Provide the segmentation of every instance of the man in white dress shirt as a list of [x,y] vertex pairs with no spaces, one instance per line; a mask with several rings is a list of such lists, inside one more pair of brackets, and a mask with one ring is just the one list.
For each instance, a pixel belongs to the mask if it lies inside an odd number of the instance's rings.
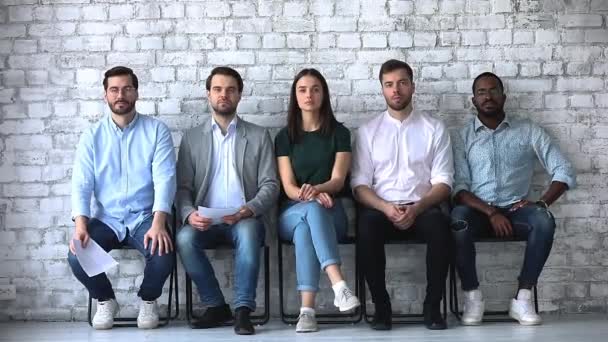
[[447,325],[440,312],[440,306],[448,269],[450,241],[449,217],[440,210],[439,204],[448,199],[453,181],[453,158],[449,134],[444,124],[439,120],[413,109],[412,98],[415,88],[412,69],[407,63],[396,60],[389,60],[382,65],[379,76],[383,93],[388,107],[386,111],[360,127],[356,135],[351,183],[356,199],[360,202],[358,238],[363,271],[375,305],[375,313],[372,328],[378,330],[389,330],[392,325],[392,312],[390,299],[386,288],[385,275],[386,262],[384,245],[387,240],[412,239],[423,241],[427,244],[426,266],[427,272],[427,287],[424,305],[424,322],[427,328],[433,330],[446,329]]

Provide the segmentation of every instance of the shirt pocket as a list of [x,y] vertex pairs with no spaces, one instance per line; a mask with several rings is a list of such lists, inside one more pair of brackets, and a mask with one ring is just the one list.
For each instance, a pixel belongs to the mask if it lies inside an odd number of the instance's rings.
[[529,144],[516,141],[513,141],[505,145],[505,148],[502,154],[506,157],[506,164],[517,167],[525,166],[530,157],[532,150]]

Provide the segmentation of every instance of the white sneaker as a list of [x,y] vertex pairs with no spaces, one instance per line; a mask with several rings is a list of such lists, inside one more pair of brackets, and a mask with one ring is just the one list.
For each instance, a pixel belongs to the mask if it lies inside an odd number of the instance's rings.
[[348,311],[360,306],[360,302],[358,299],[347,286],[342,286],[335,294],[334,305],[339,308],[340,312]]
[[480,289],[476,289],[471,291],[464,291],[464,304],[463,313],[461,321],[461,325],[480,325],[482,322],[485,306],[484,302],[482,299],[482,295]]
[[531,299],[531,291],[526,289],[522,289],[518,291],[517,299],[512,299],[510,305],[509,316],[514,319],[518,321],[522,325],[539,325],[543,322],[541,318],[535,311],[534,306]]
[[309,312],[301,312],[298,319],[298,322],[296,326],[296,332],[299,333],[314,332],[318,331],[318,328],[316,318],[314,314]]
[[137,320],[137,324],[138,328],[143,329],[153,329],[157,327],[159,323],[159,316],[156,301],[144,301],[142,300]]
[[111,299],[106,301],[97,301],[97,307],[96,312],[93,318],[92,323],[93,328],[100,330],[110,329],[113,327],[114,319],[118,311],[118,305],[115,299]]

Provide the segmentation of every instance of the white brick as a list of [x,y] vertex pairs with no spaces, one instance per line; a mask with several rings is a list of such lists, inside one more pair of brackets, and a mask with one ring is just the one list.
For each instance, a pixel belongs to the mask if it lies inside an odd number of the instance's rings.
[[9,21],[14,22],[28,22],[33,21],[33,6],[9,6],[8,9],[8,15]]
[[13,48],[13,42],[9,40],[0,40],[0,54],[5,54],[7,55],[11,53]]
[[386,35],[382,34],[364,34],[362,35],[363,47],[366,48],[383,48],[387,47],[387,40]]
[[319,0],[314,0],[311,2],[310,9],[310,13],[314,15],[321,16],[330,16],[334,14],[334,10],[333,12],[334,6],[333,1]]
[[[159,35],[166,34],[173,30],[173,26],[170,21],[162,20],[157,20],[159,21],[149,22],[137,21],[129,22],[125,24],[126,33],[130,35]],[[175,33],[209,33],[217,32],[217,30],[210,32],[210,29],[215,28],[215,26],[206,26],[204,22],[184,21],[186,20],[177,22],[175,29]],[[221,25],[220,30],[221,32]]]
[[82,16],[84,20],[91,21],[102,21],[107,19],[108,17],[108,11],[106,6],[102,5],[95,5],[91,6],[86,6],[82,8]]
[[173,4],[161,5],[161,17],[165,19],[167,18],[171,19],[182,18],[184,17],[184,4],[178,3]]
[[6,70],[8,71],[4,71],[0,72],[0,76],[2,80],[2,83],[7,87],[20,86],[24,86],[25,84],[25,74],[23,70]]
[[503,59],[503,50],[494,48],[476,49],[478,48],[472,49],[461,49],[456,49],[456,58],[460,61],[490,60],[491,61],[499,60]]
[[581,78],[558,78],[556,85],[556,90],[561,91],[596,91],[604,89],[604,83],[601,78],[593,77],[585,77]]
[[265,17],[268,16],[280,16],[282,12],[282,2],[284,1],[263,0],[259,1],[258,8],[258,12],[259,16]]
[[132,52],[137,50],[137,39],[133,38],[123,37],[114,37],[112,43],[112,49],[116,51],[130,51]]
[[300,52],[296,51],[279,51],[275,52],[258,52],[258,62],[262,64],[299,64],[304,63],[306,55]]
[[442,67],[440,66],[427,66],[422,68],[421,75],[422,79],[440,79],[442,76]]
[[40,21],[52,21],[53,19],[53,7],[49,6],[38,6],[40,7],[35,7],[33,11],[33,16],[35,20]]
[[146,66],[153,65],[155,60],[153,53],[143,52],[138,53],[109,53],[107,56],[107,63],[110,65],[128,65],[132,66],[137,65]]
[[55,7],[55,15],[58,20],[63,21],[69,21],[78,20],[80,17],[80,9],[79,7],[71,6],[63,6],[59,7]]
[[[0,39],[5,38],[21,37],[25,37],[26,33],[26,29],[25,25],[18,24],[6,25],[3,24],[3,28],[0,32]],[[33,32],[36,33],[36,31]]]
[[277,49],[284,48],[286,40],[285,41],[285,36],[281,34],[265,34],[262,40],[262,44],[263,48],[273,49]]
[[593,46],[581,47],[568,47],[570,46],[562,47],[561,46],[556,48],[555,53],[557,57],[569,62],[574,61],[586,61],[598,59],[601,56],[602,50],[600,47]]
[[565,15],[559,15],[558,20],[559,25],[569,28],[574,27],[602,27],[602,15],[582,14],[567,14]]
[[598,29],[594,30],[589,30],[585,31],[585,42],[590,43],[608,43],[608,30],[604,29]]
[[31,118],[42,118],[49,117],[52,113],[52,106],[47,102],[44,102],[40,103],[32,103],[28,105],[28,116]]
[[188,48],[188,39],[187,37],[179,36],[172,36],[174,37],[169,37],[165,38],[164,43],[164,48],[168,50],[187,50]]
[[596,106],[603,108],[608,108],[608,93],[597,93],[593,95],[594,97]]
[[237,52],[233,51],[231,52],[210,52],[208,55],[208,63],[212,65],[226,65],[224,64],[240,65],[255,64],[255,56],[253,52]]
[[76,71],[76,81],[78,84],[89,85],[99,84],[101,80],[101,75],[98,69],[80,69]]
[[484,45],[486,41],[486,36],[485,32],[481,31],[462,31],[462,44],[463,46],[472,45]]
[[437,44],[436,43],[437,38],[435,33],[427,32],[416,32],[414,35],[414,46],[433,47]]
[[308,11],[307,5],[309,5],[305,2],[303,3],[301,2],[291,1],[289,2],[285,2],[284,4],[283,15],[287,17],[302,17],[307,15]]
[[536,43],[536,45],[553,45],[559,43],[560,37],[560,33],[556,31],[550,30],[537,30],[535,33],[536,39],[535,37]]
[[517,79],[515,80],[508,80],[504,81],[510,92],[531,92],[550,91],[552,87],[552,80],[527,79]]
[[289,48],[293,48],[297,49],[302,48],[309,48],[311,47],[311,43],[310,36],[307,34],[288,34],[287,37],[287,47]]
[[589,94],[574,94],[570,96],[570,106],[573,107],[585,107],[589,108],[594,107],[593,98],[594,97]]
[[520,66],[520,76],[527,77],[532,77],[539,76],[541,73],[541,64],[539,63],[521,63]]
[[35,40],[24,40],[20,39],[14,41],[14,45],[13,49],[16,54],[21,54],[36,53],[37,51],[37,41]]
[[114,24],[94,22],[81,22],[78,27],[78,33],[86,35],[109,35],[121,33],[123,29],[122,25],[118,24]]
[[591,72],[591,64],[587,62],[577,63],[579,62],[572,62],[567,64],[566,73],[568,75],[576,76],[580,76],[589,75]]
[[559,62],[546,62],[544,63],[543,64],[543,75],[562,75],[563,73],[563,63]]
[[508,60],[539,60],[541,61],[550,60],[552,55],[552,48],[531,48],[517,47],[513,48],[506,49],[504,54],[504,58]]
[[423,15],[435,14],[437,12],[438,8],[438,1],[436,0],[415,0],[415,4],[416,14]]
[[61,117],[68,117],[77,115],[77,109],[78,107],[76,102],[68,101],[64,101],[66,102],[55,102],[54,105],[53,115]]
[[81,37],[65,38],[63,46],[66,51],[91,51],[95,52],[102,51],[111,51],[111,38],[106,36],[84,36],[86,37]]
[[[253,33],[272,32],[272,22],[268,19],[264,18],[260,19],[256,18],[257,19],[230,19],[225,21],[225,31],[229,33]],[[197,31],[192,33],[198,33]]]
[[490,45],[510,45],[512,42],[512,34],[511,30],[496,30],[488,32],[488,41]]
[[412,51],[408,52],[408,61],[416,62],[419,63],[423,62],[430,63],[444,63],[452,61],[453,57],[451,50],[441,49],[435,49],[431,50],[420,50]]
[[490,62],[488,63],[475,63],[469,64],[469,73],[471,77],[475,77],[480,74],[484,72],[491,72],[493,67],[492,63]]
[[256,49],[261,47],[261,40],[259,35],[253,34],[243,34],[238,37],[238,42],[237,44],[239,48],[246,49]]
[[460,33],[458,32],[441,32],[440,37],[440,45],[443,46],[456,46],[460,44]]
[[502,15],[487,15],[483,16],[459,16],[457,19],[457,24],[460,29],[470,29],[474,30],[481,29],[501,29],[505,27],[505,17]]
[[251,67],[247,68],[246,77],[249,80],[258,80],[263,81],[272,79],[271,78],[271,72],[272,70],[270,66],[253,66],[255,67]]
[[50,69],[49,74],[50,84],[58,85],[73,86],[75,77],[75,72],[72,70]]
[[317,32],[343,32],[356,31],[357,22],[355,18],[345,17],[320,17],[317,21]]
[[566,108],[568,104],[568,99],[566,95],[562,94],[548,94],[546,95],[545,96],[545,106],[548,108]]
[[256,13],[255,5],[253,3],[245,2],[236,2],[232,4],[232,13],[234,17],[247,17],[254,16]]
[[205,9],[204,13],[206,17],[230,17],[230,4],[226,2],[218,1],[211,1],[205,3]]
[[47,83],[48,81],[48,72],[44,70],[35,70],[31,71],[27,71],[26,74],[26,78],[28,85],[42,85]]
[[133,5],[128,4],[120,5],[115,4],[109,7],[109,19],[112,20],[127,20],[133,18],[135,13]]
[[395,28],[397,21],[395,18],[389,17],[385,17],[381,18],[378,17],[374,18],[360,18],[358,21],[358,31],[391,31],[395,30]]
[[462,79],[467,77],[467,68],[466,64],[453,64],[451,65],[445,65],[443,68],[446,78],[451,79]]
[[360,14],[360,1],[358,0],[336,0],[336,7],[335,12],[337,15],[348,16],[356,16]]
[[104,56],[100,54],[70,54],[66,53],[59,56],[59,66],[65,68],[88,67],[105,67],[106,63]]
[[158,103],[158,114],[181,114],[180,101],[176,99],[168,99]]
[[345,73],[345,78],[353,80],[356,79],[368,79],[370,76],[370,69],[368,65],[362,64],[353,64],[355,65],[350,65],[346,68]]
[[515,30],[513,34],[513,43],[519,45],[529,45],[533,44],[534,40],[534,32],[530,31],[523,31]]
[[273,32],[311,32],[315,30],[315,24],[313,20],[305,19],[283,18],[280,18],[273,20]]
[[465,6],[465,0],[445,0],[440,2],[440,13],[445,14],[460,14],[464,12]]
[[139,39],[140,49],[143,50],[161,50],[163,47],[163,39],[160,37],[143,37]]
[[339,34],[337,38],[337,47],[342,48],[350,48],[348,49],[360,48],[362,44],[361,42],[361,38],[360,34],[356,33],[342,33],[344,34]]
[[583,43],[585,40],[585,31],[583,30],[564,30],[562,33],[561,38],[563,43]]
[[150,73],[152,81],[157,82],[170,82],[175,80],[175,72],[174,68],[170,67],[156,67],[158,68],[154,68],[150,69]]
[[334,34],[320,34],[315,37],[315,45],[318,49],[322,49],[336,47],[336,38]]
[[32,183],[30,184],[6,184],[2,186],[4,196],[9,197],[41,197],[48,196],[49,192],[49,188],[47,185],[38,183]]
[[[26,112],[25,106],[26,105],[18,103],[20,104],[7,104],[2,106],[2,113],[4,117],[4,119],[22,119],[27,117]],[[3,150],[4,144],[0,143],[0,150]]]

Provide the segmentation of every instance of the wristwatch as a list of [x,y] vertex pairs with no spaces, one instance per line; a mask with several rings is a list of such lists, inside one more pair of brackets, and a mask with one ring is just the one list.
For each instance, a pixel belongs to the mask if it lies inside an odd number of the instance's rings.
[[535,202],[535,204],[536,204],[544,208],[544,209],[548,209],[549,205],[543,200],[541,199]]

